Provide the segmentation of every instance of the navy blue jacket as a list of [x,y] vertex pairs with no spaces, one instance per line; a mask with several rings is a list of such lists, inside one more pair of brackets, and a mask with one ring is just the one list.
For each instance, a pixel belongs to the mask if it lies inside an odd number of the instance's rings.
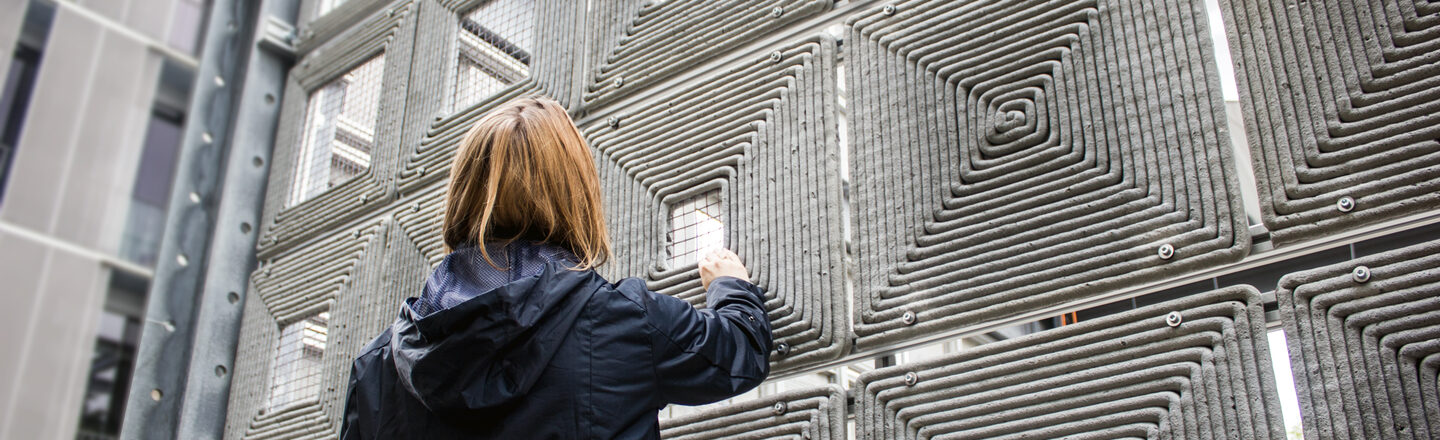
[[767,375],[772,332],[763,308],[763,291],[748,282],[724,276],[712,282],[706,294],[708,309],[697,310],[684,301],[647,290],[643,281],[631,278],[612,284],[591,270],[575,271],[569,254],[543,244],[496,249],[509,270],[498,271],[479,258],[475,247],[452,252],[432,274],[421,297],[407,299],[396,322],[364,348],[353,363],[341,434],[342,440],[382,439],[658,439],[657,411],[668,403],[701,404],[726,399],[757,386]]

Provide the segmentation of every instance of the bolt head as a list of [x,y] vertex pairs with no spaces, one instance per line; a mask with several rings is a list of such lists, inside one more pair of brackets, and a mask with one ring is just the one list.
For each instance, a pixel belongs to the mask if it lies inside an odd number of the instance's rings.
[[791,347],[786,343],[783,342],[776,344],[775,349],[778,354],[783,356],[789,354]]
[[893,16],[897,12],[897,8],[893,5],[885,5],[882,9],[883,14],[887,16]]
[[1182,324],[1183,319],[1182,315],[1177,311],[1170,311],[1166,316],[1166,323],[1171,327],[1177,327]]
[[1167,243],[1161,245],[1157,250],[1157,254],[1161,259],[1166,260],[1173,258],[1175,252],[1175,248],[1171,244]]
[[787,405],[788,406],[786,402],[776,402],[772,407],[772,412],[776,415],[780,415],[784,414],[787,410]]
[[617,77],[612,80],[612,83],[615,88],[619,88],[623,87],[624,83],[624,81],[623,77]]
[[1356,283],[1364,283],[1368,282],[1371,278],[1372,274],[1369,268],[1362,265],[1354,268],[1352,272],[1352,277]]
[[777,51],[772,51],[769,56],[771,62],[776,63],[780,62],[782,58],[781,52]]
[[1356,206],[1356,202],[1353,198],[1348,196],[1344,196],[1337,200],[1336,206],[1338,211],[1345,213],[1351,212]]
[[419,212],[422,208],[422,207],[421,203],[417,202],[412,207],[412,212]]
[[620,120],[618,117],[612,116],[607,119],[607,124],[612,128],[618,128],[619,124],[620,124]]
[[779,7],[774,7],[771,12],[772,16],[778,18],[782,16],[784,12],[783,8]]
[[907,386],[913,386],[918,383],[919,378],[917,373],[913,372],[907,372],[904,377],[904,380]]
[[906,325],[912,325],[916,323],[918,319],[917,315],[912,311],[905,311],[901,318],[902,322]]

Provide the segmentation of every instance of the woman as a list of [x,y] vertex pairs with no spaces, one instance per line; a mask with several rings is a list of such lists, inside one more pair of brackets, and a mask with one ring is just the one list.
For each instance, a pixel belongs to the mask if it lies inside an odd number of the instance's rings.
[[448,255],[432,273],[419,297],[406,300],[395,323],[361,351],[353,365],[341,439],[610,439],[658,438],[657,410],[670,403],[701,404],[726,399],[756,386],[767,377],[771,335],[760,289],[749,282],[747,272],[736,255],[724,250],[704,257],[697,271],[706,290],[708,309],[698,310],[678,299],[648,291],[643,281],[631,277],[612,284],[593,271],[611,256],[603,218],[597,172],[588,147],[564,109],[549,99],[526,98],[493,111],[468,132],[454,160],[441,228]]

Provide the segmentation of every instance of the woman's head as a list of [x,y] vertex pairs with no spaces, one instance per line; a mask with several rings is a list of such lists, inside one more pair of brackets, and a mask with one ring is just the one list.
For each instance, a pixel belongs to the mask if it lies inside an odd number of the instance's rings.
[[[523,98],[494,110],[473,126],[461,143],[453,163],[442,225],[443,237],[447,251],[467,245],[525,239],[546,242],[566,247],[580,259],[580,269],[598,266],[610,257],[610,245],[603,217],[597,171],[587,145],[563,107],[547,98]],[[487,253],[485,258],[495,264]]]

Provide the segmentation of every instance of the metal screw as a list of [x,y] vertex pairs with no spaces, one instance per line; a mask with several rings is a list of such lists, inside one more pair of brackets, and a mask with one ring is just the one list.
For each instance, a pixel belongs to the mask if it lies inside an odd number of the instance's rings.
[[784,12],[783,8],[780,7],[776,7],[772,9],[771,13],[774,17],[778,18],[782,16]]
[[1166,316],[1166,323],[1171,327],[1178,327],[1182,323],[1183,319],[1182,315],[1177,311],[1171,311]]
[[1369,281],[1371,277],[1371,272],[1369,268],[1362,265],[1354,268],[1352,272],[1352,277],[1355,282],[1361,283],[1365,283]]
[[907,386],[913,386],[917,383],[919,379],[918,375],[914,372],[907,372],[904,377],[904,380]]
[[612,128],[618,128],[619,124],[620,124],[620,120],[618,117],[612,116],[607,119],[607,121],[608,125]]
[[787,403],[782,401],[783,402],[777,402],[773,405],[772,410],[775,415],[780,415],[784,414],[787,410]]
[[356,230],[353,234],[354,238],[359,239],[362,235],[361,231],[360,230]]
[[1356,207],[1356,203],[1354,199],[1348,196],[1345,196],[1340,198],[1337,202],[1337,209],[1341,212],[1348,212],[1352,211]]
[[422,208],[422,207],[421,203],[417,202],[412,206],[412,212],[419,212]]
[[887,16],[893,16],[897,12],[897,8],[893,5],[885,5],[882,10],[883,14]]
[[624,81],[623,77],[617,77],[613,79],[612,83],[615,88],[619,88],[623,87]]
[[771,61],[774,63],[777,63],[781,61],[782,56],[781,52],[777,51],[773,51],[769,56]]
[[1174,256],[1175,250],[1172,244],[1167,243],[1160,246],[1157,251],[1158,256],[1162,259],[1165,260],[1171,259]]
[[359,200],[360,204],[364,204],[368,202],[368,195],[364,194],[359,195]]
[[902,322],[906,325],[912,325],[916,323],[917,319],[916,314],[912,311],[906,311],[902,316]]
[[786,343],[781,342],[777,344],[775,348],[777,353],[778,354],[783,356],[788,354],[790,351],[790,346]]
[[427,171],[426,167],[422,166],[417,168],[417,172],[419,176],[423,176],[425,175]]

